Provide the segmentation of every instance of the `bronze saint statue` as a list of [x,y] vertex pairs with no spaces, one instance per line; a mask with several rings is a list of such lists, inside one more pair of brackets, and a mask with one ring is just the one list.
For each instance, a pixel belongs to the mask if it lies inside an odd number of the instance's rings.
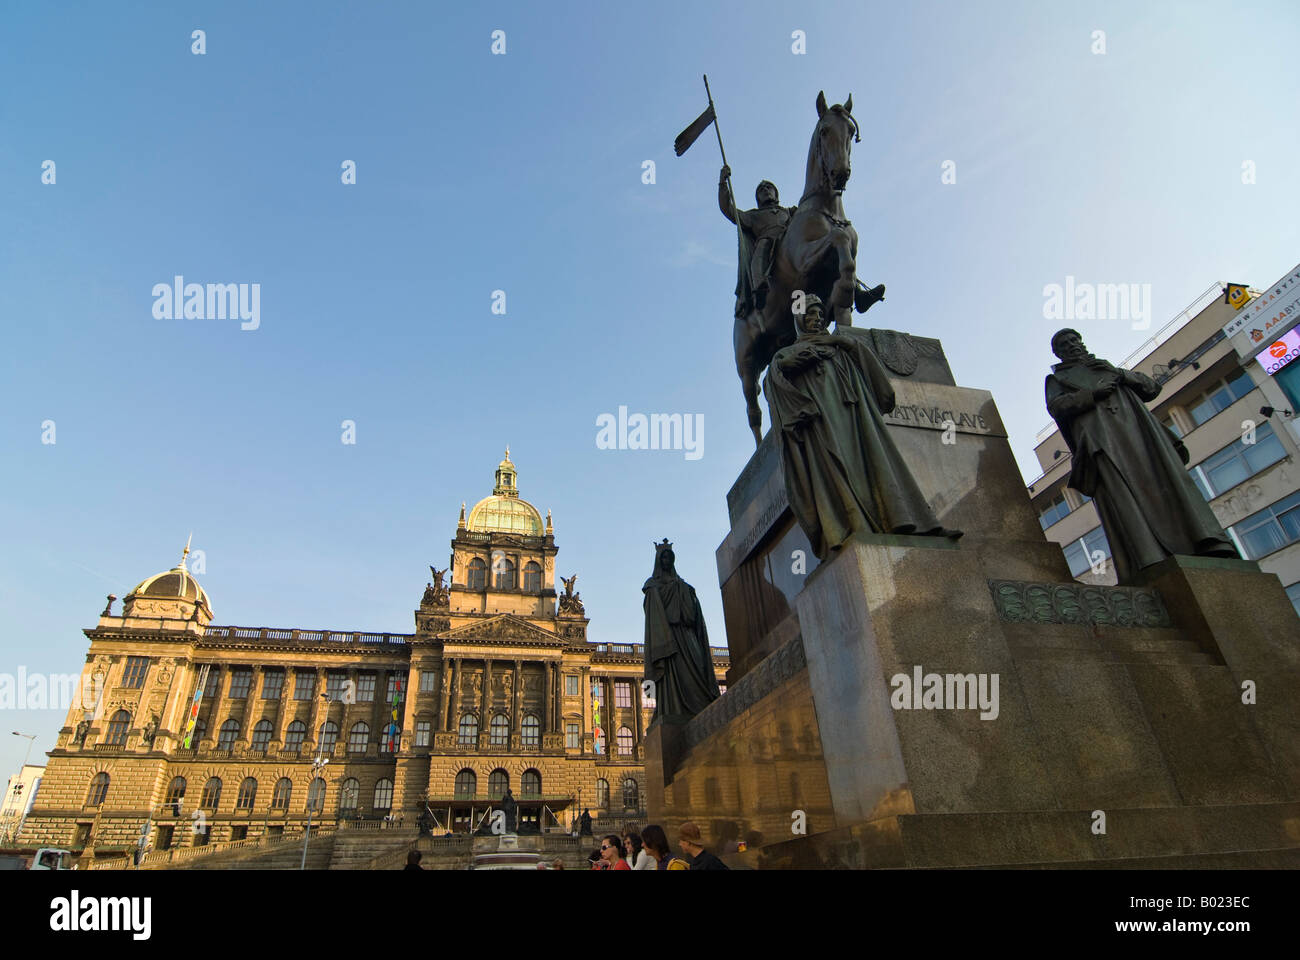
[[764,382],[790,507],[818,557],[823,560],[855,533],[882,533],[959,538],[962,532],[943,528],[921,492],[888,431],[882,415],[895,407],[894,391],[885,368],[872,351],[865,336],[848,329],[829,335],[819,297],[808,295],[805,315],[796,318],[799,340],[776,353]]
[[656,702],[652,723],[663,719],[679,722],[689,720],[720,696],[701,607],[693,588],[677,575],[672,544],[665,538],[656,548],[654,573],[643,586],[645,616],[645,678],[654,684],[652,695]]
[[1061,361],[1045,379],[1046,409],[1058,425],[1073,459],[1068,485],[1094,499],[1108,541],[1119,584],[1136,584],[1140,570],[1175,554],[1236,558],[1238,553],[1185,468],[1189,456],[1185,446],[1144,405],[1158,396],[1162,387],[1145,374],[1119,368],[1088,353],[1077,330],[1063,329],[1051,337],[1052,350]]

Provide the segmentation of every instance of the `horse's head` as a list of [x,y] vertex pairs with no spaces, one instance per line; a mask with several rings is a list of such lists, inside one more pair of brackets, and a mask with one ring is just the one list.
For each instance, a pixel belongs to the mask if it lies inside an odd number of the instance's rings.
[[850,157],[852,143],[860,140],[858,124],[852,116],[852,95],[843,104],[828,106],[823,92],[819,92],[816,103],[819,118],[810,147],[810,168],[815,158],[821,181],[837,192],[843,191],[849,179],[851,170]]

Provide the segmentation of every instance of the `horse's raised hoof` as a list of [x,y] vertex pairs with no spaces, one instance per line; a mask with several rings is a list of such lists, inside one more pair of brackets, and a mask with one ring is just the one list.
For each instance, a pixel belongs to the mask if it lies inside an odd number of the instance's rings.
[[860,288],[855,291],[854,301],[857,312],[862,313],[866,312],[870,307],[884,299],[885,285],[880,284],[870,289]]

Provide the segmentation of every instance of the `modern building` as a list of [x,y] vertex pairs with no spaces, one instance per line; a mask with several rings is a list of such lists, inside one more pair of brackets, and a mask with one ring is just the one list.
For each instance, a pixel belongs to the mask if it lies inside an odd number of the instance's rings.
[[9,778],[0,807],[0,845],[9,845],[15,842],[24,820],[36,797],[45,769],[42,765],[25,764],[18,773]]
[[[585,808],[596,818],[644,815],[644,741],[654,704],[642,696],[642,644],[589,643],[589,621],[572,577],[557,594],[553,521],[519,496],[516,470],[507,453],[496,469],[493,493],[459,516],[448,569],[434,572],[415,611],[415,633],[398,634],[212,625],[211,602],[184,562],[141,582],[125,599],[119,616],[109,604],[87,636],[90,644],[81,680],[96,708],[73,707],[51,753],[43,788],[21,834],[22,842],[93,850],[95,857],[126,855],[144,838],[154,850],[300,831],[311,816],[313,829],[353,819],[423,820],[435,833],[475,831],[508,788],[518,801],[520,829],[568,828]],[[724,651],[714,650],[715,670],[721,680],[729,664]]]
[[[1191,476],[1244,558],[1256,560],[1263,571],[1277,573],[1300,613],[1300,434],[1294,412],[1300,409],[1300,364],[1286,365],[1300,353],[1300,333],[1282,323],[1264,330],[1270,319],[1287,316],[1292,326],[1300,319],[1300,309],[1286,309],[1300,303],[1300,272],[1298,268],[1269,290],[1257,291],[1216,283],[1119,365],[1152,376],[1164,389],[1148,406],[1187,446]],[[1072,572],[1079,581],[1114,584],[1116,578],[1106,538],[1096,509],[1089,499],[1066,485],[1071,468],[1070,452],[1054,423],[1038,434],[1035,452],[1043,473],[1027,486],[1047,537],[1061,544]],[[1272,357],[1267,348],[1287,345],[1293,339],[1279,357]]]

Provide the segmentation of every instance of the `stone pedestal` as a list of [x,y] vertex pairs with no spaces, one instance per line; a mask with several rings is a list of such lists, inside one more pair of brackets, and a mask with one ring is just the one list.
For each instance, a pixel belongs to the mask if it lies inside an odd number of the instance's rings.
[[893,536],[857,536],[819,565],[790,515],[774,447],[767,437],[727,497],[732,530],[717,552],[732,666],[727,693],[671,737],[652,730],[646,744],[649,814],[670,832],[687,818],[701,824],[709,848],[737,867],[1093,866],[1300,867],[1300,623],[1278,580],[1249,562],[1176,557],[1146,571],[1144,583],[1121,588],[1072,581],[1059,546],[1044,540],[989,394],[945,383],[900,379],[889,429],[942,524],[967,531],[961,541]]

